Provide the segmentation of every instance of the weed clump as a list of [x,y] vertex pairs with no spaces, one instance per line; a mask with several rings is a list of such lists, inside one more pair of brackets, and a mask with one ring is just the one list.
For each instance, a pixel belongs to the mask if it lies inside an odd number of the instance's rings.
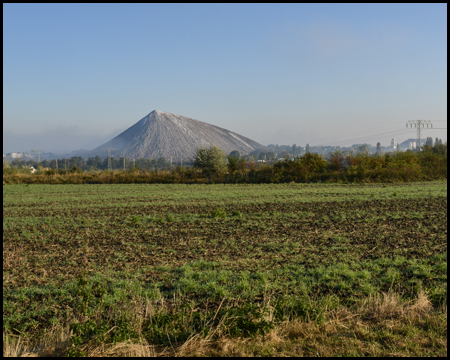
[[217,208],[219,209],[213,210],[211,212],[211,218],[216,219],[221,219],[226,218],[227,215],[225,210],[221,208]]
[[131,225],[135,225],[139,223],[141,219],[140,218],[139,216],[135,215],[131,217],[130,221]]
[[243,215],[240,211],[233,211],[232,216],[235,217],[241,218]]

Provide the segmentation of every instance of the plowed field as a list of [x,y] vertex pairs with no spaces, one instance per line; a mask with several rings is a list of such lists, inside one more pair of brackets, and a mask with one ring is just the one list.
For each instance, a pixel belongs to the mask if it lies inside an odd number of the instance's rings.
[[[172,306],[188,307],[204,314],[214,313],[246,304],[263,304],[269,294],[280,321],[288,315],[280,309],[306,297],[318,301],[331,298],[340,304],[351,305],[368,296],[391,291],[401,294],[406,299],[415,297],[424,290],[435,308],[441,306],[447,298],[447,182],[431,182],[413,184],[333,185],[322,184],[248,185],[12,185],[3,187],[3,327],[17,334],[37,334],[56,324],[65,324],[73,315],[77,300],[77,279],[86,270],[90,279],[108,279],[110,299],[104,303],[121,304],[136,295],[165,301]],[[146,338],[162,342],[168,337],[149,332]],[[311,316],[306,310],[298,312],[298,316]],[[174,327],[172,338],[182,338]]]

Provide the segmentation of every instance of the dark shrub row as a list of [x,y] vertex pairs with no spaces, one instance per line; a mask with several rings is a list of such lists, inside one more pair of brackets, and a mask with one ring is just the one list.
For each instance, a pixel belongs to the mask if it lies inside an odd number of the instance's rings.
[[332,153],[330,157],[326,160],[321,155],[308,153],[294,160],[286,159],[270,165],[233,159],[229,163],[227,172],[206,173],[196,168],[177,167],[170,170],[143,171],[138,169],[106,171],[82,171],[74,166],[71,170],[65,171],[50,170],[42,171],[31,174],[27,171],[12,168],[7,164],[3,166],[3,184],[35,183],[56,184],[143,183],[259,183],[279,183],[294,182],[298,183],[319,182],[405,182],[447,179],[447,148],[446,143],[438,148],[425,146],[421,152],[406,151],[379,155],[358,154],[354,155],[344,155],[339,152]]

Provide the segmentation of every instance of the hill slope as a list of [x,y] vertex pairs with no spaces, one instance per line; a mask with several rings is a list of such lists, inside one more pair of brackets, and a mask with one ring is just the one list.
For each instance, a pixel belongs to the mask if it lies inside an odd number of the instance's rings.
[[[215,144],[227,153],[237,149],[242,154],[248,154],[258,149],[264,149],[264,146],[250,139],[225,129],[203,122],[179,115],[154,110],[135,124],[111,140],[96,148],[91,152],[100,155],[100,149],[112,148],[116,150],[110,152],[116,157],[123,156],[127,158],[144,158],[157,159],[163,157],[175,161],[190,159],[199,147],[208,147]],[[100,156],[106,156],[105,151]]]

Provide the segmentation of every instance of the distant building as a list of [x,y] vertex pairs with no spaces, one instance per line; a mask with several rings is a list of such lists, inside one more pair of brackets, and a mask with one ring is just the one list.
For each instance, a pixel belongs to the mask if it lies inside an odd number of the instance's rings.
[[390,149],[393,151],[397,150],[398,146],[398,144],[395,139],[394,137],[391,141]]
[[398,146],[399,149],[404,151],[407,150],[414,150],[418,148],[418,140],[416,139],[409,139],[404,141],[400,144]]

